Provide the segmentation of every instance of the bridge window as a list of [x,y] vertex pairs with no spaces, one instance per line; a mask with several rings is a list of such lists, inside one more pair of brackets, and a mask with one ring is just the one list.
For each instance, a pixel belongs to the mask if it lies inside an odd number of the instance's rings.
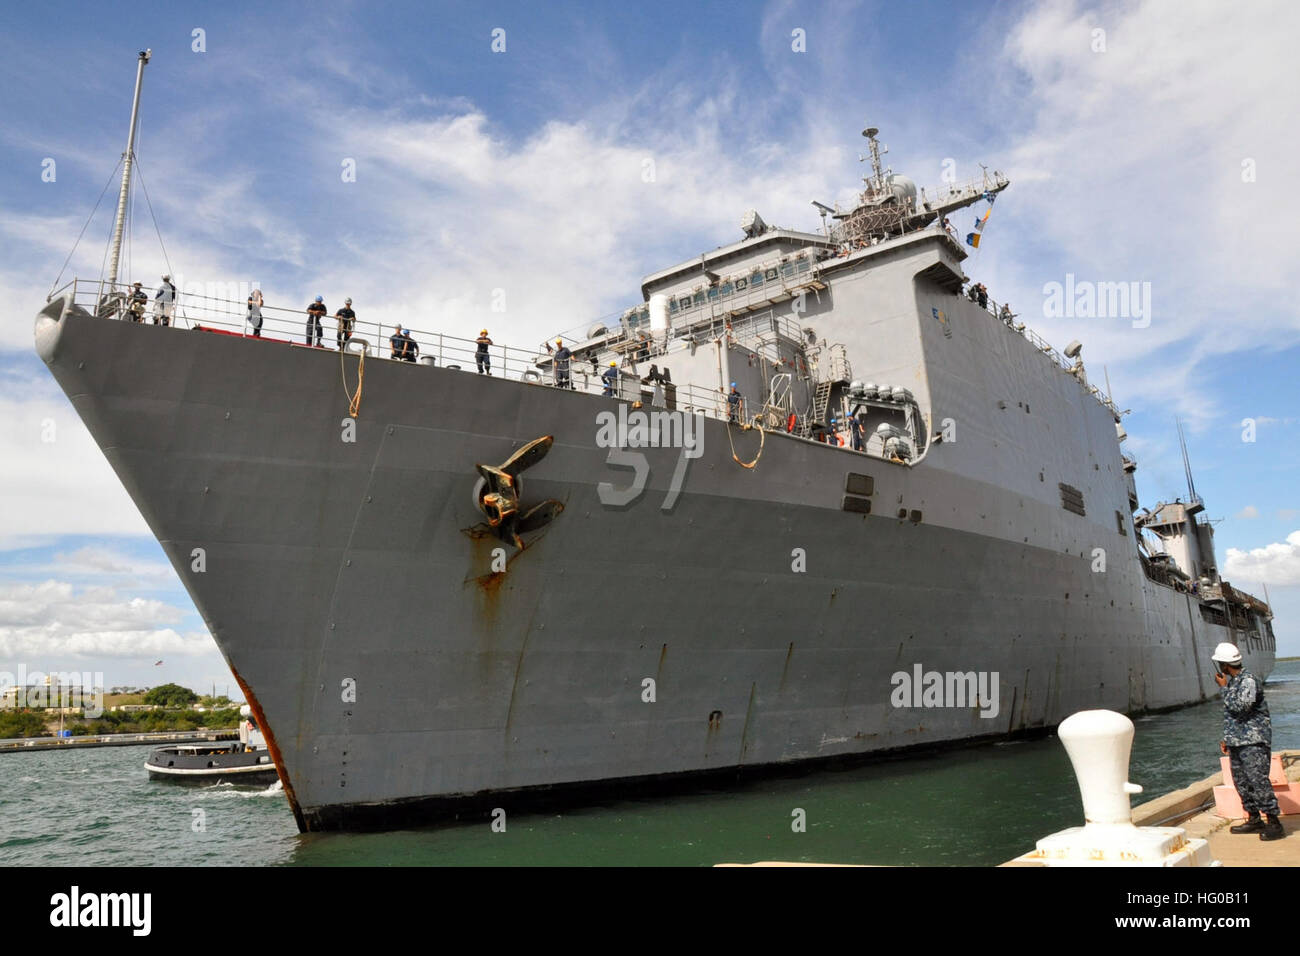
[[761,271],[755,271],[749,278],[748,282],[750,286],[755,287],[761,286],[765,280]]
[[732,294],[734,290],[734,286],[732,282],[727,282],[721,287],[720,294],[722,296],[728,296]]
[[704,304],[705,300],[705,293],[702,291],[695,293],[693,298],[694,304],[699,305]]

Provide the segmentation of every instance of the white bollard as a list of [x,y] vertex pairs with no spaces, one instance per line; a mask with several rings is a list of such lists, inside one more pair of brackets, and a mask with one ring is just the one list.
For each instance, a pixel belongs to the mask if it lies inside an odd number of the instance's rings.
[[1127,781],[1134,725],[1128,717],[1111,711],[1095,710],[1075,713],[1062,722],[1057,731],[1075,770],[1084,809],[1085,825],[1057,832],[1037,842],[1036,849],[1012,862],[1053,866],[1214,866],[1206,839],[1188,839],[1182,827],[1136,827],[1132,822],[1130,795],[1143,789]]
[[1132,824],[1130,794],[1143,792],[1141,786],[1127,782],[1128,770],[1135,727],[1128,717],[1112,711],[1094,710],[1074,713],[1059,725],[1058,735],[1072,763],[1080,789],[1086,822],[1090,824]]

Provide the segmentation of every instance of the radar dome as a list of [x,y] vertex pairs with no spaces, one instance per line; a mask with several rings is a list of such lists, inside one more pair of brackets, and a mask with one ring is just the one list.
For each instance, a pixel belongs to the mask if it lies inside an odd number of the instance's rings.
[[918,193],[917,187],[914,181],[907,177],[897,174],[891,174],[888,179],[887,188],[901,204],[914,204]]

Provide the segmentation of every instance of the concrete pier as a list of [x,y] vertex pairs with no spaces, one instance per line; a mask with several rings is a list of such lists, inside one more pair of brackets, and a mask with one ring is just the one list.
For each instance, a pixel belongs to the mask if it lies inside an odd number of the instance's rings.
[[[1189,839],[1207,839],[1212,857],[1226,867],[1261,867],[1300,866],[1300,816],[1293,815],[1280,817],[1288,837],[1274,841],[1261,841],[1256,834],[1231,834],[1228,827],[1240,820],[1221,818],[1215,811],[1214,787],[1224,783],[1221,771],[1183,788],[1135,807],[1131,813],[1135,826],[1178,826],[1184,829]],[[1300,750],[1274,751],[1280,758],[1288,780],[1300,784]],[[843,866],[844,864],[777,861],[763,861],[749,864],[723,863],[716,866],[799,867]],[[1038,863],[1011,861],[1000,865],[1005,867],[1042,866]]]
[[[1224,866],[1260,867],[1279,866],[1300,866],[1300,816],[1281,816],[1287,838],[1274,841],[1261,841],[1256,834],[1231,834],[1228,827],[1240,820],[1223,818],[1215,812],[1214,787],[1224,783],[1221,771],[1183,788],[1133,808],[1133,823],[1138,826],[1179,826],[1185,830],[1187,837],[1207,839],[1212,857]],[[1278,751],[1288,780],[1300,783],[1300,750]],[[1002,866],[1033,866],[1039,864],[1011,861]]]

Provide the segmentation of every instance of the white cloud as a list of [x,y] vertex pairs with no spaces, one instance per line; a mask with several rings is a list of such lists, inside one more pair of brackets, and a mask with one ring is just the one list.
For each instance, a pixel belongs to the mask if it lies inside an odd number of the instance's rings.
[[1234,518],[1243,519],[1254,519],[1259,517],[1260,513],[1257,507],[1253,505],[1247,505],[1240,511],[1234,515]]
[[176,584],[176,576],[169,563],[158,561],[144,561],[117,550],[99,545],[87,545],[70,552],[57,552],[47,566],[25,568],[29,576],[48,575],[64,580],[109,583],[117,589],[149,587],[158,588]]
[[1300,586],[1300,531],[1290,533],[1284,542],[1276,542],[1263,547],[1245,551],[1233,548],[1227,550],[1222,574],[1229,580],[1258,581],[1277,586]]
[[77,588],[66,582],[50,580],[37,584],[0,585],[0,658],[34,662],[83,658],[135,658],[158,655],[198,656],[211,653],[213,641],[206,633],[180,633],[170,626],[180,623],[186,612],[160,601],[121,597],[114,588]]
[[0,397],[0,462],[0,499],[6,503],[0,523],[0,549],[46,541],[63,534],[149,534],[147,525],[67,400],[55,394],[56,386],[47,380],[14,391],[26,394],[26,398]]
[[[1292,224],[1300,211],[1300,199],[1288,187],[1300,170],[1300,131],[1292,124],[1278,124],[1296,87],[1291,47],[1300,27],[1300,6],[1289,3],[1259,5],[1249,15],[1226,16],[1221,4],[1184,2],[1173,19],[1166,3],[1148,2],[1083,11],[1074,3],[1043,4],[1029,10],[1007,35],[996,86],[1007,93],[1004,116],[1013,147],[1008,167],[1013,186],[997,210],[1054,252],[1032,261],[1054,263],[1055,274],[1032,273],[1025,256],[1001,266],[994,243],[983,265],[995,274],[989,285],[1038,309],[1042,285],[1072,271],[1078,279],[1151,282],[1153,319],[1150,328],[1133,328],[1127,320],[1026,320],[1056,342],[1080,336],[1093,358],[1108,361],[1119,402],[1139,404],[1179,396],[1180,414],[1197,424],[1213,415],[1224,396],[1207,394],[1196,371],[1197,362],[1265,342],[1278,349],[1300,338],[1300,312],[1288,290]],[[1092,52],[1092,30],[1106,30],[1106,52]],[[1242,161],[1254,160],[1258,181],[1242,182]]]

